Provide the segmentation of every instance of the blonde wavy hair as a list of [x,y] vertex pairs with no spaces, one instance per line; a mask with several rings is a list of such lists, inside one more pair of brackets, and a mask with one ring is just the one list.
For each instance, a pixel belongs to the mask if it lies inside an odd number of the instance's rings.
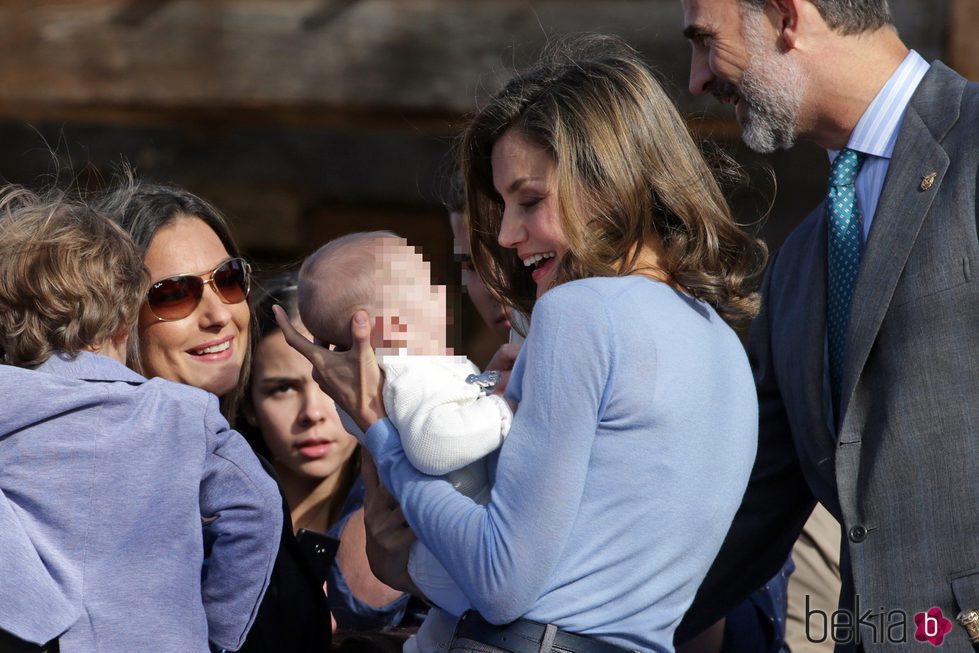
[[557,283],[590,277],[637,274],[642,246],[653,238],[663,246],[660,263],[671,282],[711,305],[729,323],[738,327],[756,315],[760,304],[757,288],[767,257],[766,246],[737,225],[714,173],[671,100],[635,51],[613,37],[589,36],[550,44],[536,65],[511,80],[471,121],[462,137],[460,158],[466,181],[466,198],[471,224],[470,238],[474,265],[496,298],[528,314],[533,308],[537,290],[514,250],[502,248],[497,241],[503,214],[503,201],[493,185],[491,150],[508,129],[549,153],[555,161],[558,204],[569,247],[559,266]]
[[135,352],[137,318],[148,284],[147,273],[137,249],[125,231],[81,201],[71,199],[65,192],[55,191],[39,194],[18,186],[0,188],[0,360],[5,364],[33,368],[43,363],[56,351],[70,356],[98,347],[124,329],[129,331],[129,348]]

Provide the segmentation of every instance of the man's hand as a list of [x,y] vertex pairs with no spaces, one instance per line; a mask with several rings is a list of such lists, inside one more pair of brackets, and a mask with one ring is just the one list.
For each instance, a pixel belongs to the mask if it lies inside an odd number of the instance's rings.
[[343,352],[332,351],[309,340],[296,330],[281,307],[273,306],[276,320],[288,344],[310,361],[313,366],[313,378],[326,393],[357,422],[362,431],[366,432],[373,423],[386,416],[382,395],[383,373],[379,367],[370,344],[371,325],[366,311],[357,311],[353,316],[351,325],[352,345],[350,350]]

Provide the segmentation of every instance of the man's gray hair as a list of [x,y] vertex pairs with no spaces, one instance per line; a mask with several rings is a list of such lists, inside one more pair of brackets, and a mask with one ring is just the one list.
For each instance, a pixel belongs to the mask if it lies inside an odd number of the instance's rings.
[[[845,35],[856,34],[875,30],[888,25],[893,25],[893,21],[887,0],[808,0],[817,8],[823,19],[830,28]],[[759,10],[765,7],[769,0],[741,0],[742,4]]]

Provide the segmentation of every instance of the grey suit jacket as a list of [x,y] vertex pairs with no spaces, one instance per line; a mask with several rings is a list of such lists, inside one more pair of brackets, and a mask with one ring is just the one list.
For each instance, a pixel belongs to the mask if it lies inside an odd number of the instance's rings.
[[[897,609],[907,616],[907,641],[916,645],[914,615],[937,605],[950,621],[962,609],[979,608],[979,285],[979,241],[976,222],[979,167],[979,89],[940,63],[934,63],[913,96],[903,122],[857,277],[848,329],[838,436],[831,431],[824,389],[826,226],[822,204],[795,230],[771,262],[763,286],[764,310],[752,326],[749,349],[759,394],[761,416],[759,454],[744,502],[723,548],[686,619],[680,639],[719,618],[742,595],[763,584],[782,565],[816,498],[842,522],[844,579],[841,607],[880,614],[881,629],[864,622],[859,629],[865,651],[901,650],[909,644],[888,645],[899,633],[888,625],[898,620]],[[954,624],[941,651],[971,651],[963,630]]]
[[[218,410],[216,397],[197,389],[159,379],[147,380],[106,356],[84,353],[72,361],[56,355],[35,371],[0,365],[0,628],[28,641],[43,643],[60,636],[61,651],[155,651],[208,652],[208,639],[223,648],[239,649],[253,620],[273,566],[282,524],[281,500],[276,486],[240,435],[230,429]],[[201,579],[205,539],[212,546],[205,579]]]

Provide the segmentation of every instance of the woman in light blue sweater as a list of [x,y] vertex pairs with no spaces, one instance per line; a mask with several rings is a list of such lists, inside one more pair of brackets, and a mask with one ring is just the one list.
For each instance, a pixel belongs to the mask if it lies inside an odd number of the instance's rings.
[[531,328],[505,392],[519,404],[509,436],[496,457],[491,501],[484,507],[457,493],[446,481],[419,473],[408,461],[380,400],[380,375],[367,342],[370,320],[364,311],[353,315],[353,348],[347,353],[329,352],[289,332],[287,338],[317,365],[324,387],[360,424],[383,481],[399,501],[410,527],[449,571],[477,610],[461,619],[451,651],[618,651],[672,651],[673,633],[716,554],[740,502],[755,455],[758,407],[747,359],[732,326],[751,318],[758,304],[754,283],[766,257],[764,247],[736,226],[713,175],[673,105],[635,53],[615,40],[593,37],[553,50],[533,69],[515,78],[477,115],[465,133],[462,147],[474,263],[484,281],[508,304],[532,315]]

